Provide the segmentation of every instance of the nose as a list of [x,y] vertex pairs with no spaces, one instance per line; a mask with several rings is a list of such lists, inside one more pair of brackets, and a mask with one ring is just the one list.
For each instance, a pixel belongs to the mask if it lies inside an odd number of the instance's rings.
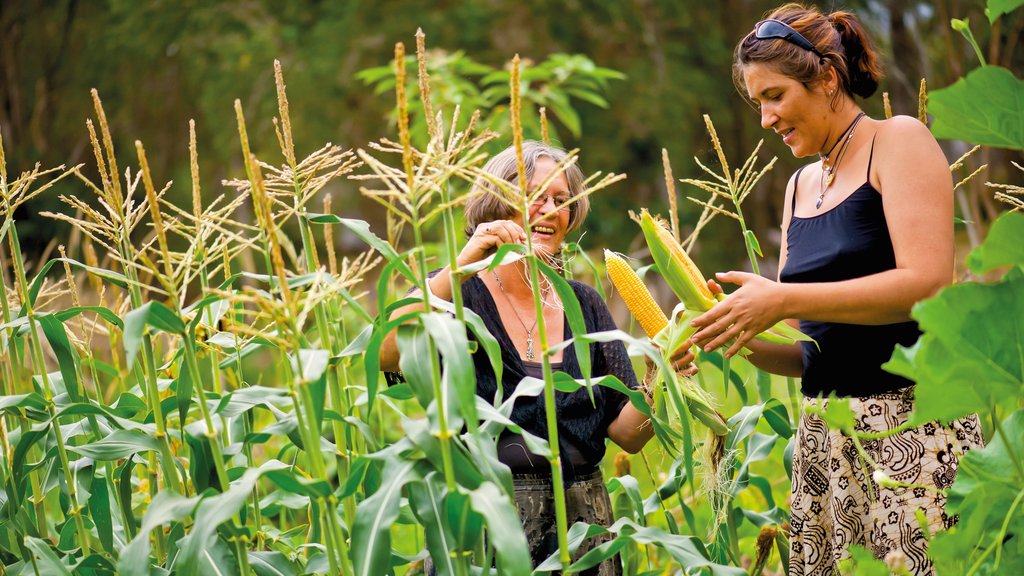
[[777,115],[767,106],[762,106],[760,111],[761,117],[761,124],[762,128],[767,129],[771,129],[777,121],[778,119]]

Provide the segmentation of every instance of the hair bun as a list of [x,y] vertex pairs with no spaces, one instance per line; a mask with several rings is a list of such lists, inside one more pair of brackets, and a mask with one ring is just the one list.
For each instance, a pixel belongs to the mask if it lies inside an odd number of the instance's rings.
[[849,74],[849,82],[848,87],[851,93],[866,99],[877,91],[882,72],[877,53],[870,39],[862,25],[850,12],[838,11],[829,14],[828,19],[839,35]]

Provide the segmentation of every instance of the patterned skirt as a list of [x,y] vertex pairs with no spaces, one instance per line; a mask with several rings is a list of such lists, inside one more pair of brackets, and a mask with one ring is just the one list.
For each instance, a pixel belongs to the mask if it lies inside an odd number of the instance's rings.
[[[513,474],[514,498],[523,525],[534,566],[538,565],[558,550],[557,530],[551,474]],[[565,489],[567,522],[569,527],[579,521],[593,525],[610,526],[614,520],[609,495],[599,470],[591,474],[578,477]],[[622,576],[621,563],[617,555],[596,566],[581,572],[581,576]],[[609,539],[607,535],[586,540],[573,556],[573,561],[577,560],[590,550]]]
[[[965,417],[945,427],[932,422],[882,439],[860,441],[864,451],[892,480],[920,487],[883,488],[874,482],[870,465],[865,463],[851,438],[829,428],[818,416],[804,413],[799,423],[793,461],[790,575],[832,575],[849,547],[855,545],[863,546],[888,563],[902,564],[915,576],[934,574],[933,565],[926,555],[927,540],[916,515],[918,510],[922,512],[932,533],[955,524],[956,518],[945,514],[945,494],[926,488],[947,489],[953,484],[959,460],[967,450],[983,447],[982,432],[976,415]],[[850,399],[850,406],[856,416],[855,429],[864,432],[882,432],[905,424],[913,407],[913,386],[891,393]],[[821,403],[823,409],[828,401],[805,397],[804,406]]]

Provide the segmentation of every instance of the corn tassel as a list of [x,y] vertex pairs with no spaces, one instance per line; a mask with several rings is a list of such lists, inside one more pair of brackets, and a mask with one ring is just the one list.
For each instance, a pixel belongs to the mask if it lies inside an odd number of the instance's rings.
[[664,313],[654,300],[647,288],[628,263],[621,257],[609,250],[605,250],[605,259],[606,269],[609,277],[630,311],[644,330],[648,337],[652,339],[668,324],[668,320]]

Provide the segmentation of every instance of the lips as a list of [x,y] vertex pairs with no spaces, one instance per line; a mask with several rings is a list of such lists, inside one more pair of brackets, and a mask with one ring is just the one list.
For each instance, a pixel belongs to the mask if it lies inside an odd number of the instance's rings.
[[530,230],[534,233],[546,235],[552,235],[555,233],[555,229],[548,226],[540,225],[534,225]]
[[789,144],[791,143],[791,140],[795,132],[795,128],[791,128],[779,133],[783,138],[784,143]]

